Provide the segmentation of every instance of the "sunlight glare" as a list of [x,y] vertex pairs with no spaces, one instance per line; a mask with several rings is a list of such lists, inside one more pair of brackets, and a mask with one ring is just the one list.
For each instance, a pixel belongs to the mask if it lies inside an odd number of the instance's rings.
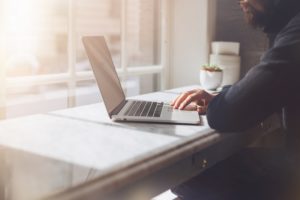
[[36,21],[37,21],[35,1],[31,0],[6,0],[4,5],[5,7],[5,13],[4,18],[5,16],[4,26],[6,42],[6,48],[9,54],[15,54],[19,55],[28,54],[34,54],[36,49],[37,35],[34,35],[34,30],[36,27]]

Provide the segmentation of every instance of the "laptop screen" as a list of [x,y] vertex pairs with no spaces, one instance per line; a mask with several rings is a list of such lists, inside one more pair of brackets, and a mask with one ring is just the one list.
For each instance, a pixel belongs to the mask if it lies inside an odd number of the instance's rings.
[[109,114],[111,114],[114,109],[122,103],[125,99],[125,95],[119,80],[115,67],[113,63],[112,58],[106,43],[104,37],[100,36],[94,36],[92,37],[83,37],[83,43],[85,47],[88,56],[99,88],[104,102],[106,107]]

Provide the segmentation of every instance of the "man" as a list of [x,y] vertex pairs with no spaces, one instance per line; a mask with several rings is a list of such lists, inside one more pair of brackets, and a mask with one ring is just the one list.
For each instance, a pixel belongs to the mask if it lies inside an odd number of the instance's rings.
[[246,150],[219,164],[197,177],[173,189],[174,192],[184,200],[244,200],[248,199],[259,200],[277,200],[300,199],[296,194],[300,188],[297,170],[300,144],[300,131],[297,118],[300,114],[299,110],[300,94],[299,90],[300,84],[300,0],[243,0],[239,2],[249,24],[266,32],[270,39],[270,48],[262,58],[259,64],[251,69],[244,78],[234,85],[225,87],[218,95],[213,95],[203,90],[194,90],[182,94],[174,100],[172,104],[175,109],[184,109],[188,106],[197,109],[199,113],[207,115],[208,122],[211,127],[221,132],[242,131],[255,126],[274,113],[284,109],[284,125],[288,132],[288,151],[282,150],[275,151],[261,150]]

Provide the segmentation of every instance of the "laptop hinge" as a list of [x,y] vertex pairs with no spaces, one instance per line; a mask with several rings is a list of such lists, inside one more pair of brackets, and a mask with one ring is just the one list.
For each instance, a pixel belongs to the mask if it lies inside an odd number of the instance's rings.
[[122,109],[128,101],[126,100],[123,101],[109,114],[111,118],[113,115],[117,115]]

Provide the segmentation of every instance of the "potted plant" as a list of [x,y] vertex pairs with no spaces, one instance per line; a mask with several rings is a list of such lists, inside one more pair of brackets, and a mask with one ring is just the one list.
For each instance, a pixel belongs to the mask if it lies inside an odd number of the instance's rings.
[[221,85],[223,77],[223,70],[219,67],[215,65],[204,65],[201,67],[200,74],[200,83],[203,88],[207,90],[214,90],[218,88]]

